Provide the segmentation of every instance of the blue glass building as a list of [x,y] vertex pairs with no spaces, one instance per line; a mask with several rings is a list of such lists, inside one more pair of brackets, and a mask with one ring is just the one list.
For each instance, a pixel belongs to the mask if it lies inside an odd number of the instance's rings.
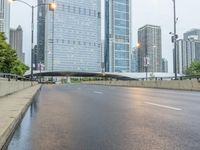
[[38,4],[39,5],[40,5],[37,10],[38,11],[37,18],[37,47],[35,53],[36,53],[35,56],[35,62],[34,62],[37,70],[38,68],[39,70],[39,66],[37,65],[41,64],[39,63],[44,64],[45,56],[45,18],[47,10],[45,5],[41,5],[47,2],[45,1],[47,0],[37,0]]
[[131,0],[105,0],[105,67],[107,72],[131,72],[131,20]]
[[[100,46],[101,40],[101,17],[100,8],[101,4],[100,0],[55,0],[56,5],[57,3],[57,8],[55,12],[48,11],[46,15],[45,30],[45,64],[46,70],[51,71],[76,71],[97,72],[101,71],[101,50]],[[54,30],[52,29],[54,25]]]

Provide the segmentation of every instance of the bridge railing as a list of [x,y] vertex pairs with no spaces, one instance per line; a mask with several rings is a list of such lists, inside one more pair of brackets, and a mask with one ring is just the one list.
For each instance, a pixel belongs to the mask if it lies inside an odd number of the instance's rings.
[[25,77],[13,74],[7,73],[0,73],[0,79],[5,79],[9,81],[14,80],[18,81],[16,80],[26,81],[30,81],[30,79],[29,78],[25,78]]
[[[177,80],[196,80],[200,81],[200,75],[195,75],[197,76],[181,76],[177,77]],[[153,81],[162,80],[175,80],[175,78],[173,77],[148,77],[147,80],[155,80]],[[146,78],[138,78],[138,80],[146,80]]]

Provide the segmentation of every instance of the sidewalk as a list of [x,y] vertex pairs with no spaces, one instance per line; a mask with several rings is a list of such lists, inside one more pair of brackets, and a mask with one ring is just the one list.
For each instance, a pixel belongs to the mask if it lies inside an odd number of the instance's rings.
[[36,86],[31,87],[18,92],[11,95],[0,98],[0,150],[1,150],[3,146],[7,140],[14,130],[16,126],[22,118],[28,107],[32,101],[33,96],[34,96],[39,89],[40,87],[40,85],[36,85]]

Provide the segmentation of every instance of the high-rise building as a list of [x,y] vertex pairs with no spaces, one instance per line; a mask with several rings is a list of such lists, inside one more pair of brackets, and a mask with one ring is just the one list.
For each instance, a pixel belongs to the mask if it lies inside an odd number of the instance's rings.
[[131,20],[131,0],[105,0],[105,67],[107,72],[131,72],[131,40],[132,42],[131,35],[131,25],[132,27]]
[[177,40],[177,72],[180,74],[184,74],[186,73],[186,69],[190,66],[192,62],[196,60],[200,61],[200,29],[193,29],[183,34],[184,39],[181,39]]
[[37,59],[35,60],[36,70],[37,68],[37,67],[39,63],[44,64],[45,52],[45,17],[47,9],[45,5],[41,5],[45,3],[46,3],[46,0],[38,0],[38,5],[40,5],[38,8],[37,21],[38,21],[37,26]]
[[10,29],[10,39],[9,37],[10,41],[9,42],[12,48],[16,50],[17,55],[20,60],[20,61],[24,63],[25,60],[23,50],[23,31],[20,25],[16,28],[18,29]]
[[[161,32],[161,28],[160,26],[150,25],[145,25],[138,30],[138,42],[140,45],[138,52],[138,68],[139,72],[145,72],[147,66],[147,71],[150,72],[161,72],[162,70],[162,57]],[[145,63],[147,63],[146,61],[148,60],[148,64]]]
[[131,72],[138,72],[138,48],[136,47],[134,47],[131,52]]
[[200,62],[200,41],[191,39],[186,40],[180,39],[177,42],[177,71],[179,74],[183,74],[187,73],[185,72],[186,70],[194,60],[199,60]]
[[183,37],[184,35],[184,40],[192,39],[200,41],[200,29],[193,29],[189,31],[188,31],[185,33],[184,33]]
[[168,63],[167,59],[163,58],[162,59],[162,72],[167,73],[168,73]]
[[9,32],[10,28],[10,5],[8,0],[0,0],[0,32],[4,32],[5,34],[5,36],[8,42],[9,42],[9,36],[10,30]]
[[[54,12],[50,11],[46,11],[45,24],[45,66],[46,70],[51,71],[76,71],[97,72],[101,71],[101,12],[101,1],[99,0],[55,0],[57,7]],[[46,2],[51,2],[50,0]]]

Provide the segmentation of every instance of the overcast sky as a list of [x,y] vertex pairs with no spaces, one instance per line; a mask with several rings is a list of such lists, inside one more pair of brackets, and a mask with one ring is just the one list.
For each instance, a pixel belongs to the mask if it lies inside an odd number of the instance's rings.
[[[170,38],[169,32],[173,31],[173,5],[172,0],[132,0],[132,8],[133,36],[133,46],[137,41],[137,29],[146,24],[160,25],[162,30],[162,43],[163,57],[169,61],[169,72],[172,72],[172,51],[173,45]],[[199,10],[200,10],[200,0],[176,0],[177,6],[177,16],[179,19],[177,27],[178,33],[180,38],[182,38],[182,34],[187,31],[193,28],[200,28]],[[19,24],[22,26],[24,33],[24,50],[26,54],[26,64],[30,64],[30,35],[31,31],[30,27],[31,19],[30,21],[31,15],[31,10],[22,4],[17,2],[12,4],[11,9],[11,27],[16,28]],[[37,0],[24,0],[32,5],[36,4]],[[36,17],[35,20],[36,23]],[[36,38],[35,41],[36,43]]]

